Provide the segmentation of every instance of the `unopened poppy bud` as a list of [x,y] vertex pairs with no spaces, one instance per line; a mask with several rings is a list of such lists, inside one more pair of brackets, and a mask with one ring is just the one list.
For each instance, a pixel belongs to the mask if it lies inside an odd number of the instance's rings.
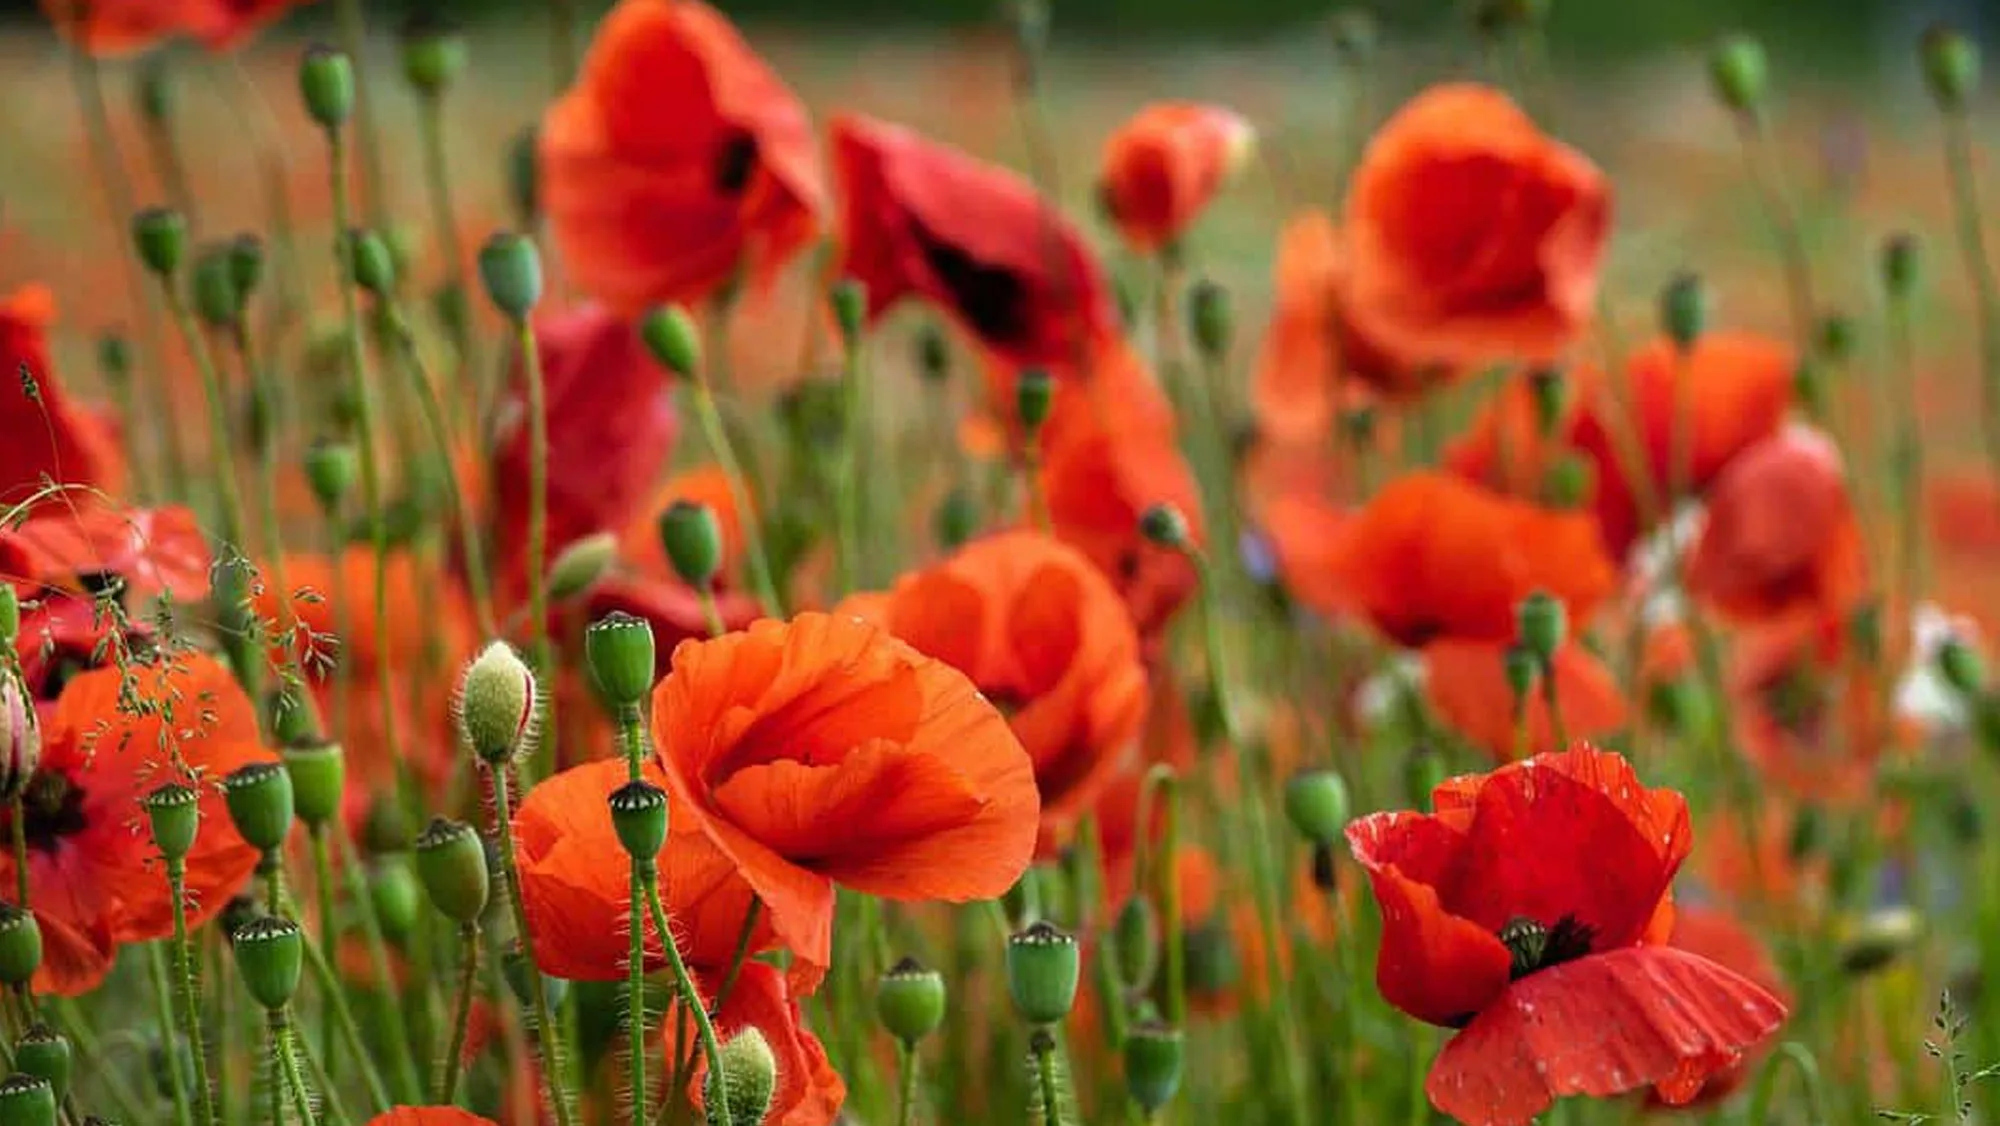
[[1343,777],[1335,770],[1322,768],[1303,771],[1293,776],[1287,784],[1284,797],[1285,813],[1296,832],[1314,845],[1328,845],[1337,842],[1345,830],[1351,814],[1349,791]]
[[57,1126],[57,1101],[52,1084],[43,1077],[17,1072],[0,1082],[0,1121],[12,1126]]
[[464,35],[433,20],[418,19],[405,26],[402,42],[402,64],[405,78],[414,90],[426,95],[441,94],[463,70],[467,60],[467,47]]
[[298,986],[303,962],[303,938],[299,925],[293,920],[270,916],[250,920],[233,933],[233,949],[240,978],[259,1005],[267,1010],[278,1010],[288,1005]]
[[315,45],[307,50],[302,59],[299,76],[300,92],[308,113],[317,124],[329,131],[338,130],[352,114],[355,100],[355,79],[351,59],[343,52],[325,45]]
[[547,596],[552,602],[561,603],[586,593],[607,575],[617,558],[618,545],[616,533],[599,532],[575,540],[564,546],[549,566]]
[[1867,976],[1888,966],[1917,945],[1923,935],[1923,918],[1909,906],[1894,906],[1873,911],[1853,926],[1840,946],[1840,961],[1843,969],[1852,976]]
[[1189,539],[1189,528],[1185,517],[1176,506],[1167,501],[1150,505],[1141,515],[1139,530],[1148,541],[1158,546],[1177,549],[1187,547]]
[[659,517],[658,528],[664,550],[677,575],[686,583],[699,589],[708,589],[721,569],[722,555],[721,531],[716,514],[708,505],[696,501],[676,500]]
[[1768,63],[1764,49],[1758,40],[1742,33],[1725,37],[1717,43],[1710,57],[1710,75],[1717,97],[1727,108],[1739,113],[1754,113],[1762,105],[1768,81]]
[[382,856],[370,870],[369,886],[370,900],[381,929],[391,943],[402,944],[414,933],[421,901],[424,897],[407,852],[397,852]]
[[261,283],[265,260],[265,249],[262,241],[256,234],[247,232],[238,235],[228,242],[225,252],[229,275],[240,305],[255,293]]
[[290,781],[293,813],[309,827],[317,828],[328,823],[340,810],[345,788],[345,757],[342,745],[332,742],[318,742],[299,746],[287,746],[281,750],[281,758]]
[[24,986],[31,980],[41,963],[43,955],[43,942],[38,922],[30,911],[10,903],[0,902],[0,986]]
[[1225,994],[1232,990],[1241,976],[1242,969],[1232,936],[1221,926],[1211,922],[1192,927],[1184,933],[1184,973],[1187,990],[1198,995],[1213,996]]
[[1053,402],[1054,381],[1045,369],[1031,368],[1022,372],[1016,381],[1016,415],[1024,431],[1030,435],[1035,434],[1048,417]]
[[640,780],[626,783],[611,794],[608,800],[614,828],[627,853],[641,869],[650,867],[665,843],[669,827],[668,799],[665,791],[651,782]]
[[356,229],[348,232],[345,241],[347,265],[351,279],[359,288],[377,297],[385,296],[393,290],[395,281],[395,265],[388,244],[378,232],[367,229]]
[[163,857],[171,864],[184,860],[194,843],[199,829],[199,792],[193,788],[176,782],[168,782],[155,788],[142,799],[141,803],[147,815],[152,836]]
[[[0,803],[10,802],[24,792],[40,764],[42,741],[38,718],[27,693],[13,672],[0,668]],[[0,584],[0,590],[9,589]]]
[[943,331],[936,324],[926,323],[918,331],[916,346],[918,372],[928,382],[934,384],[942,382],[949,377],[951,364],[950,345]]
[[467,665],[459,681],[457,717],[461,737],[477,756],[490,764],[500,764],[522,752],[532,733],[539,705],[535,675],[506,642],[494,641]]
[[1184,1036],[1179,1029],[1156,1022],[1134,1026],[1128,1033],[1123,1048],[1123,1060],[1127,1090],[1134,1102],[1150,1117],[1174,1097],[1180,1085],[1184,1058]]
[[1708,312],[1708,300],[1706,288],[1700,276],[1692,273],[1682,273],[1673,278],[1663,290],[1661,300],[1661,325],[1664,332],[1681,352],[1689,350],[1705,331]]
[[40,1078],[49,1083],[59,1103],[68,1094],[73,1076],[74,1054],[69,1040],[45,1023],[36,1023],[27,1029],[14,1046],[15,1066],[20,1073]]
[[1233,315],[1228,293],[1221,285],[1205,279],[1194,283],[1189,292],[1189,321],[1192,338],[1201,355],[1212,363],[1227,357],[1233,336]]
[[947,551],[955,550],[971,539],[978,529],[980,518],[978,501],[971,491],[962,485],[954,485],[939,503],[933,518],[934,533],[940,546]]
[[18,595],[10,582],[0,582],[0,647],[11,649],[19,635],[20,625],[20,607]]
[[469,824],[439,817],[434,819],[415,842],[414,855],[417,873],[433,905],[446,917],[463,925],[477,920],[486,908],[490,891],[490,879],[485,844]]
[[223,779],[225,803],[234,826],[246,842],[261,852],[270,853],[282,847],[293,823],[295,806],[291,774],[285,766],[277,762],[257,762],[240,768]]
[[881,978],[876,991],[875,1004],[878,1019],[887,1031],[905,1046],[913,1046],[941,1025],[946,1015],[947,991],[943,976],[935,970],[926,968],[912,958],[905,957]]
[[161,277],[170,277],[175,274],[184,259],[187,238],[186,221],[180,212],[168,207],[154,207],[140,212],[132,220],[131,229],[135,247],[141,261],[150,272]]
[[190,276],[194,310],[206,326],[215,329],[225,328],[236,323],[241,305],[229,264],[227,248],[223,245],[206,248],[197,258]]
[[777,1061],[763,1031],[750,1025],[722,1044],[720,1053],[721,1075],[711,1069],[704,1082],[705,1117],[710,1126],[717,1126],[724,1121],[725,1108],[730,1126],[762,1126],[770,1111],[777,1084]]
[[586,662],[593,679],[606,701],[621,707],[636,707],[645,700],[653,685],[656,653],[652,627],[646,619],[621,611],[613,611],[589,625],[585,633]]
[[1517,626],[1520,643],[1545,667],[1565,642],[1567,629],[1566,610],[1562,602],[1545,591],[1536,590],[1527,595],[1517,608]]
[[1594,468],[1586,458],[1572,451],[1555,458],[1546,468],[1541,484],[1540,495],[1544,504],[1554,509],[1573,509],[1583,504],[1588,497],[1594,482]]
[[511,232],[500,232],[491,236],[482,246],[478,255],[479,273],[488,298],[501,313],[516,321],[525,319],[542,297],[543,274],[538,250],[532,240]]
[[1503,654],[1503,674],[1517,708],[1522,705],[1532,690],[1539,670],[1539,662],[1534,652],[1524,644],[1509,645]]
[[1544,367],[1532,370],[1527,377],[1538,432],[1545,436],[1552,435],[1560,424],[1568,401],[1568,383],[1560,369]]
[[1079,979],[1080,951],[1076,938],[1046,921],[1041,921],[1012,936],[1007,947],[1005,960],[1008,988],[1017,1012],[1032,1025],[1059,1024],[1072,1009]]
[[309,485],[323,510],[329,512],[337,510],[342,500],[352,490],[359,476],[359,455],[355,446],[345,441],[322,439],[313,443],[304,454],[304,470]]
[[1955,692],[1968,697],[1976,696],[1984,690],[1986,676],[1984,663],[1977,651],[1960,638],[1950,637],[1939,646],[1936,653],[1937,667],[1943,679]]
[[1128,898],[1115,920],[1112,934],[1113,952],[1120,981],[1131,991],[1142,991],[1149,987],[1158,969],[1160,938],[1158,915],[1149,899],[1142,895],[1134,895]]
[[857,279],[845,277],[834,285],[830,294],[830,301],[837,326],[847,347],[851,349],[858,346],[865,328],[868,308],[867,284]]
[[700,331],[691,314],[681,305],[657,306],[645,314],[638,326],[642,340],[655,360],[670,372],[682,378],[693,378],[699,374],[703,358]]
[[533,226],[539,217],[538,128],[532,125],[520,131],[511,141],[507,154],[506,180],[509,187],[509,197],[515,208],[519,225],[525,228]]
[[1961,110],[1980,82],[1981,60],[1978,46],[1966,35],[1950,25],[1936,24],[1927,29],[1921,39],[1922,66],[1927,85],[1940,108],[1950,111]]

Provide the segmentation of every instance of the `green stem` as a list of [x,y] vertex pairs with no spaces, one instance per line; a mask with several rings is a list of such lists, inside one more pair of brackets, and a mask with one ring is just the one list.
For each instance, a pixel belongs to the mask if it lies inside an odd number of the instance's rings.
[[1989,459],[1996,475],[2000,475],[2000,288],[1985,244],[1982,215],[1975,181],[1970,120],[1961,109],[1944,114],[1946,163],[1958,239],[1974,292],[1977,316],[1984,427]]
[[1042,1126],[1062,1126],[1063,1120],[1061,1092],[1057,1066],[1057,1050],[1054,1036],[1046,1029],[1038,1029],[1031,1040],[1039,1082],[1039,1092],[1043,1113]]
[[280,470],[277,459],[282,434],[276,384],[258,362],[246,318],[239,318],[231,332],[230,340],[244,381],[251,388],[264,429],[255,442],[258,461],[258,496],[259,518],[264,530],[263,547],[269,558],[275,587],[282,596],[289,597],[291,593],[285,574],[283,534],[277,488]]
[[[354,120],[361,150],[361,189],[362,209],[371,228],[382,228],[386,210],[386,181],[383,170],[380,136],[376,123],[374,99],[371,94],[372,87],[365,79],[367,70],[365,49],[367,38],[366,17],[362,0],[339,0],[336,11],[342,48],[349,57],[354,71]],[[338,223],[337,232],[343,235],[352,225],[344,219]]]
[[27,851],[25,802],[22,795],[17,793],[11,800],[9,809],[11,845],[16,875],[16,906],[25,910],[31,908],[31,882]]
[[680,1120],[686,1102],[680,1096],[686,1087],[692,1072],[694,1054],[687,1042],[691,1020],[689,1007],[682,1005],[676,1023],[672,1057],[675,1061],[674,1071],[653,1118],[653,1126],[672,1126]]
[[291,1038],[298,1054],[303,1055],[314,1082],[321,1092],[323,1120],[343,1126],[353,1121],[338,1093],[321,1053],[315,1053],[308,1039],[297,1035],[294,1025]]
[[[645,892],[654,927],[660,934],[684,1009],[692,1013],[702,1048],[709,1061],[711,1088],[719,1091],[727,1089],[725,1065],[711,1019],[673,938],[673,931],[660,894],[657,869],[647,869],[643,874]],[[733,1126],[730,1110],[725,1100],[719,1100],[717,1105],[707,1107],[710,1122],[722,1126]]]
[[318,1120],[312,1111],[310,1092],[302,1075],[292,1040],[291,1024],[284,1008],[271,1011],[269,1022],[274,1054],[282,1081],[289,1092],[297,1115],[303,1126],[312,1126]]
[[[463,303],[470,292],[466,258],[454,208],[444,127],[444,107],[442,94],[427,94],[420,98],[418,109],[425,163],[425,177],[432,215],[431,220],[437,235],[439,252],[445,263],[447,283],[456,294],[455,300]],[[474,336],[469,330],[469,318],[460,316],[449,326],[457,353],[461,372],[478,372],[479,368],[474,353]]]
[[920,1068],[915,1046],[908,1042],[898,1042],[898,1055],[901,1080],[897,1121],[898,1126],[912,1126],[917,1095]]
[[[644,946],[647,911],[643,871],[644,865],[635,859],[631,867],[628,920],[630,936],[626,1006],[627,1010],[627,1052],[629,1068],[629,1101],[633,1126],[642,1126],[649,1105],[646,1071],[647,1058]],[[674,943],[673,935],[662,931],[663,946]]]
[[[526,915],[515,856],[511,787],[511,781],[504,768],[492,771],[494,817],[503,885],[515,931],[515,942],[525,962],[536,1034],[539,1039],[543,1058],[542,1076],[545,1096],[555,1111],[559,1126],[575,1126],[575,1114],[566,1087],[567,1070],[562,1036],[553,1019],[546,983],[534,955],[533,937]],[[666,926],[659,927],[663,937],[672,933]],[[674,948],[672,942],[664,942],[671,952]]]
[[[359,857],[355,853],[352,843],[340,834],[331,843],[340,850],[340,865],[345,876],[349,897],[354,900],[371,966],[384,994],[395,1002],[401,1001],[391,972],[387,946]],[[401,1097],[411,1100],[421,1099],[423,1087],[413,1048],[408,1036],[407,1025],[398,1004],[394,1019],[385,1022],[396,1083]]]
[[1781,181],[1777,156],[1770,142],[1768,128],[1762,116],[1753,112],[1739,115],[1739,129],[1747,169],[1779,255],[1784,274],[1794,341],[1802,350],[1811,346],[1815,320],[1815,311],[1809,254],[1799,219]]
[[[322,949],[337,949],[337,935],[334,882],[324,826],[311,826],[308,833],[309,849],[314,871],[314,889],[317,907],[318,941]],[[334,1063],[335,1019],[331,1006],[321,1009],[321,1042],[326,1045],[329,1067]],[[272,915],[282,914],[277,905],[281,895],[281,887],[274,881],[271,890],[273,900]]]
[[131,1088],[122,1071],[110,1064],[103,1045],[72,999],[57,996],[50,1000],[58,1027],[74,1044],[85,1072],[102,1080],[104,1092],[113,1104],[116,1113],[129,1121],[136,1122],[150,1117],[150,1111],[142,1113],[138,1096]]
[[[160,182],[171,205],[186,217],[190,231],[199,231],[200,225],[196,210],[196,200],[170,117],[145,114],[145,139]],[[164,68],[167,62],[164,54],[157,54],[144,65]]]
[[1809,1122],[1829,1122],[1820,1069],[1810,1050],[1794,1040],[1780,1045],[1764,1067],[1752,1092],[1747,1119],[1750,1126],[1768,1126],[1772,1123],[1771,1106],[1778,1081],[1788,1063],[1797,1072],[1806,1097]]
[[730,965],[717,992],[714,1008],[719,1011],[726,1003],[740,977],[741,971],[748,960],[750,948],[761,913],[762,900],[753,897],[746,911],[741,925]]
[[748,485],[716,404],[711,386],[705,377],[698,375],[690,383],[696,416],[705,438],[724,473],[732,503],[737,511],[739,525],[743,530],[751,580],[764,614],[782,616],[784,611],[764,544],[760,511],[753,505]]
[[699,587],[699,594],[705,625],[711,638],[723,637],[728,631],[717,604],[712,584]]
[[863,430],[865,411],[865,386],[862,361],[863,346],[858,337],[848,342],[844,350],[841,379],[844,455],[840,461],[837,494],[839,584],[843,593],[852,593],[862,588],[862,493],[866,452]]
[[1558,750],[1566,750],[1571,745],[1560,702],[1559,689],[1553,659],[1542,659],[1538,670],[1541,692]]
[[322,995],[322,1003],[331,1010],[335,1027],[348,1053],[354,1056],[370,1095],[373,1110],[385,1111],[393,1104],[389,1091],[370,1052],[346,998],[341,981],[328,962],[325,954],[318,943],[308,940],[304,945],[307,968]]
[[1917,379],[1912,310],[1906,297],[1891,298],[1888,311],[1888,324],[1894,369],[1896,429],[1891,461],[1900,526],[1897,533],[1899,612],[1908,615],[1927,584],[1923,498],[1924,454],[1917,403]]
[[[528,651],[533,669],[543,684],[553,683],[554,669],[548,632],[547,571],[549,442],[545,380],[532,321],[524,315],[516,324],[527,394],[529,446],[529,503],[527,526]],[[538,774],[550,773],[556,760],[554,700],[552,696],[543,703],[542,728],[546,735],[536,750]]]
[[[1164,806],[1165,825],[1162,846],[1167,861],[1156,865],[1155,877],[1161,885],[1160,895],[1165,936],[1166,1009],[1169,1023],[1176,1027],[1186,1028],[1187,1009],[1185,959],[1185,929],[1182,919],[1181,883],[1178,871],[1178,857],[1181,835],[1180,805],[1178,800],[1179,778],[1168,764],[1157,764],[1148,775],[1148,783],[1158,790]],[[1143,840],[1151,827],[1142,823],[1138,830]]]
[[194,1104],[199,1110],[199,1121],[209,1126],[217,1125],[200,1016],[199,987],[187,926],[184,858],[169,858],[166,867],[172,903],[173,928],[172,949],[179,1004],[180,1030],[193,1061],[196,1088]]
[[461,932],[461,968],[448,1049],[440,1062],[441,1073],[436,1100],[439,1104],[448,1105],[455,1102],[479,968],[480,928],[476,919],[463,925]]

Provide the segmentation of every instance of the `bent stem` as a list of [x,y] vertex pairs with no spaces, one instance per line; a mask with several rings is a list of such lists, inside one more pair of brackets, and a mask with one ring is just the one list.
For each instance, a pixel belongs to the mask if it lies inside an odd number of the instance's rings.
[[300,1122],[310,1126],[318,1120],[312,1111],[310,1092],[306,1084],[294,1048],[291,1024],[286,1008],[271,1010],[269,1025],[273,1055],[283,1083],[290,1094]]
[[355,1057],[375,1111],[384,1111],[393,1105],[393,1101],[349,1006],[340,980],[327,961],[320,944],[309,939],[303,945],[307,968],[322,996],[322,1002],[331,1011],[334,1027],[347,1051]]
[[2000,290],[1985,243],[1982,218],[1975,180],[1969,119],[1962,110],[1946,113],[1944,146],[1949,188],[1952,198],[1957,235],[1976,301],[1985,438],[1994,473],[2000,474]]
[[1779,1079],[1789,1063],[1798,1076],[1806,1098],[1810,1121],[1829,1122],[1821,1073],[1815,1058],[1808,1048],[1796,1041],[1788,1041],[1777,1049],[1763,1069],[1753,1090],[1747,1117],[1748,1126],[1768,1126],[1772,1121],[1771,1106]]
[[455,1102],[464,1049],[467,1038],[472,1004],[475,994],[479,967],[480,927],[476,919],[464,924],[461,929],[461,967],[448,1048],[440,1063],[441,1071],[436,1100],[440,1105],[449,1105]]
[[199,1109],[200,1122],[213,1126],[217,1123],[200,1018],[199,984],[188,931],[185,898],[185,859],[171,858],[165,863],[172,902],[173,929],[172,946],[176,987],[179,995],[180,1029],[193,1060],[196,1095],[194,1105]]
[[705,438],[724,473],[732,502],[738,513],[744,536],[752,582],[764,614],[782,618],[784,611],[764,544],[761,520],[753,506],[747,481],[726,430],[711,387],[705,376],[697,374],[690,383],[697,419]]
[[[726,1072],[719,1045],[709,1013],[701,1000],[677,945],[660,893],[657,867],[647,864],[641,866],[641,877],[654,927],[660,934],[684,1010],[692,1013],[703,1052],[708,1058],[711,1086],[718,1091],[727,1090]],[[707,1107],[710,1121],[721,1126],[734,1126],[726,1100],[718,1100],[716,1104]]]
[[298,1035],[294,1024],[291,1039],[298,1053],[303,1056],[312,1078],[321,1093],[323,1121],[344,1125],[354,1121],[340,1098],[321,1053],[315,1053],[309,1038]]
[[1752,112],[1739,115],[1738,124],[1747,171],[1781,260],[1795,343],[1802,349],[1810,346],[1814,325],[1815,310],[1809,254],[1799,218],[1781,180],[1778,157],[1773,148],[1766,123],[1760,114]]
[[[495,828],[499,844],[499,860],[517,946],[526,967],[536,1035],[544,1058],[541,1070],[545,1096],[554,1109],[559,1126],[574,1126],[576,1119],[565,1084],[568,1076],[561,1033],[553,1019],[546,983],[534,955],[533,936],[528,925],[515,858],[511,782],[504,767],[491,770]],[[663,935],[672,933],[662,926]]]

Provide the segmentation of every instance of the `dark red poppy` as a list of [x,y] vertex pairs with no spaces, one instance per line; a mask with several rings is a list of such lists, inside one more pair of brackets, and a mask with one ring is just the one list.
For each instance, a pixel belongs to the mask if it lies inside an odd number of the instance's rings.
[[32,558],[34,574],[42,583],[71,590],[86,588],[114,576],[124,581],[126,596],[136,605],[165,593],[183,605],[198,602],[208,595],[213,561],[207,536],[197,523],[192,510],[179,506],[129,509],[100,504],[73,505],[59,500],[38,506],[33,516],[10,534],[16,549]]
[[1117,130],[1107,141],[1099,175],[1099,203],[1130,247],[1149,254],[1178,240],[1223,186],[1250,157],[1255,143],[1255,130],[1245,118],[1223,107],[1185,102],[1163,102],[1146,107]]
[[1490,774],[1449,779],[1433,792],[1434,813],[1388,812],[1366,816],[1347,829],[1352,852],[1370,875],[1384,923],[1376,977],[1385,1000],[1420,1020],[1459,1029],[1433,1062],[1425,1088],[1434,1106],[1469,1126],[1525,1126],[1562,1095],[1602,1097],[1650,1087],[1668,1104],[1686,1103],[1712,1075],[1736,1063],[1783,1021],[1786,1007],[1766,990],[1719,964],[1665,944],[1672,927],[1671,883],[1692,842],[1687,807],[1679,793],[1645,788],[1624,758],[1580,744],[1576,749],[1503,766]]
[[1795,425],[1743,451],[1715,480],[1708,495],[1703,523],[1686,561],[1685,583],[1689,591],[1735,620],[1765,620],[1800,612],[1830,620],[1843,620],[1866,593],[1866,562],[1860,527],[1849,493],[1840,452],[1825,434]]
[[990,352],[1017,366],[1073,365],[1091,341],[1112,334],[1117,323],[1116,306],[1101,267],[1077,231],[1022,178],[896,125],[851,115],[833,123],[834,166],[841,202],[842,273],[866,284],[871,319],[909,295],[918,296],[956,317]]
[[[24,501],[47,482],[88,487],[115,494],[122,488],[126,468],[115,428],[109,419],[74,402],[52,366],[46,334],[55,316],[54,298],[44,286],[25,286],[0,299],[0,432],[8,436],[0,446],[0,507]],[[72,495],[69,503],[89,505],[88,495]]]
[[622,0],[600,26],[577,84],[548,110],[540,131],[540,194],[553,238],[572,277],[582,290],[627,316],[667,302],[699,303],[742,274],[767,278],[817,237],[825,204],[814,136],[804,108],[719,11],[696,0]]

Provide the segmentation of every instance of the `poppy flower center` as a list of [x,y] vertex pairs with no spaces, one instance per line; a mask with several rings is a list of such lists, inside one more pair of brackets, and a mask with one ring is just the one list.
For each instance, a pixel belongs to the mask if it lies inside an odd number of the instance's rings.
[[1498,938],[1508,949],[1512,957],[1511,980],[1518,980],[1536,971],[1578,959],[1590,953],[1595,934],[1594,928],[1580,922],[1572,915],[1565,915],[1551,927],[1528,917],[1515,917],[1500,928]]
[[757,165],[759,154],[759,146],[756,136],[746,131],[738,131],[727,140],[715,159],[712,171],[715,190],[726,197],[734,197],[742,194],[747,188]]
[[[21,811],[25,821],[24,835],[28,846],[38,851],[53,852],[63,838],[83,831],[87,824],[83,808],[84,792],[59,771],[43,770],[33,775],[21,797]],[[11,833],[11,813],[0,809],[0,823]]]
[[1029,295],[1023,282],[1006,268],[984,266],[958,247],[939,238],[921,224],[913,221],[910,230],[921,248],[927,265],[950,296],[952,303],[981,339],[998,345],[1019,341],[1029,330]]

